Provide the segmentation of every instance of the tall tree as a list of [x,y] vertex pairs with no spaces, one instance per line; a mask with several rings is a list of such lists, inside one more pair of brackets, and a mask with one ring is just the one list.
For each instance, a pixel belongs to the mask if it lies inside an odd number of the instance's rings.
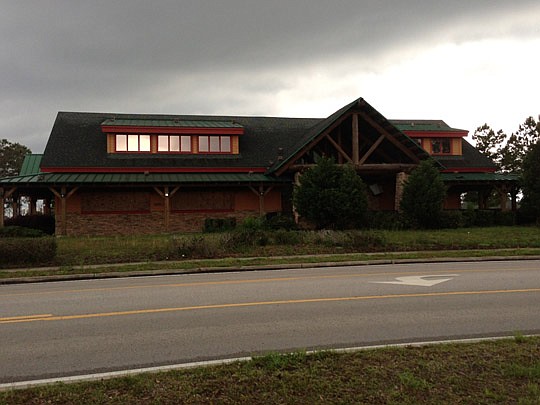
[[472,137],[476,144],[476,148],[486,156],[493,160],[500,170],[504,172],[521,172],[524,158],[530,146],[540,140],[540,115],[538,123],[533,117],[528,117],[523,124],[519,126],[518,130],[510,135],[505,134],[501,129],[497,133],[486,124],[477,128]]
[[529,214],[536,221],[537,225],[540,225],[540,140],[531,146],[523,161],[523,171],[522,180],[523,194],[522,207],[525,213]]
[[495,132],[487,123],[479,127],[478,127],[472,137],[476,144],[476,149],[484,155],[492,160],[495,164],[499,165],[500,161],[499,148],[505,140],[507,136],[502,130]]
[[294,203],[299,214],[315,224],[317,228],[330,228],[339,229],[356,228],[362,225],[367,207],[367,194],[365,185],[360,177],[356,173],[353,167],[336,165],[331,159],[323,158],[318,161],[317,165],[304,173],[300,179],[300,185],[294,189]]
[[18,175],[22,166],[25,155],[26,155],[31,153],[30,149],[25,146],[18,143],[9,142],[7,139],[0,139],[0,177],[13,176]]
[[446,196],[446,188],[442,179],[440,172],[431,159],[422,161],[418,167],[412,171],[404,186],[400,206],[406,219],[413,228],[436,228],[440,226],[444,200]]

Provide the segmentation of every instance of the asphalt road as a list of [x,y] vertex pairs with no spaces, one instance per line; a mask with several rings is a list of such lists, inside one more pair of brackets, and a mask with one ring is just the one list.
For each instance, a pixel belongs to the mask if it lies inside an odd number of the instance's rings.
[[503,261],[493,262],[385,265],[150,277],[12,285],[0,285],[0,383],[56,377],[250,355],[273,351],[288,351],[296,349],[331,348],[471,337],[540,333],[540,261]]

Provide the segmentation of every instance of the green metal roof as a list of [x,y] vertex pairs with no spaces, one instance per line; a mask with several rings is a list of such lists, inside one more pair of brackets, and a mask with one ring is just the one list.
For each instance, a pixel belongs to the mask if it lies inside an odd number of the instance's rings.
[[273,183],[290,182],[290,179],[281,178],[277,178],[259,173],[153,173],[146,174],[142,173],[41,173],[32,175],[9,177],[0,179],[0,185],[9,185],[14,186],[33,185],[70,184],[74,185],[83,184],[193,184],[216,183]]
[[156,119],[108,119],[102,122],[102,125],[119,126],[133,126],[156,127],[177,127],[200,128],[243,128],[241,125],[232,121],[216,121],[194,120],[180,120],[162,119],[164,120]]
[[519,181],[520,176],[516,174],[506,173],[441,173],[443,181],[448,182],[478,181]]
[[19,175],[20,176],[24,176],[28,175],[37,174],[40,172],[40,165],[43,155],[44,154],[30,154],[25,156]]

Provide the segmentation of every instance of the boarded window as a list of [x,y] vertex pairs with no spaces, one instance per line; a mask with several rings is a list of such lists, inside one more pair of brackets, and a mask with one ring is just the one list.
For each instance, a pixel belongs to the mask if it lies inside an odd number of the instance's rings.
[[234,193],[225,191],[187,191],[176,193],[172,199],[172,210],[177,211],[231,211],[234,207]]
[[147,192],[125,191],[112,191],[110,192],[103,192],[83,193],[81,196],[81,208],[83,213],[113,213],[115,212],[130,213],[150,212],[150,194]]

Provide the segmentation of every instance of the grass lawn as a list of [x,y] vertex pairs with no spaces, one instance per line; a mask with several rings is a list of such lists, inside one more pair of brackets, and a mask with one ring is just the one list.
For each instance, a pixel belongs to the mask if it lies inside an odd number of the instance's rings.
[[288,355],[271,354],[248,362],[154,374],[145,374],[95,382],[55,385],[0,393],[0,403],[5,404],[204,404],[208,403],[231,404],[324,404],[328,403],[359,404],[540,404],[540,337],[517,337],[513,339],[467,344],[450,344],[416,347],[377,349],[343,354],[324,352],[308,355],[301,352]]
[[493,256],[540,255],[540,227],[510,227],[467,228],[425,231],[367,231],[345,232],[322,231],[318,232],[290,232],[284,231],[242,234],[226,233],[101,237],[63,237],[57,239],[57,253],[51,269],[23,270],[0,270],[0,278],[24,277],[50,275],[96,274],[111,272],[181,270],[194,270],[210,267],[230,267],[312,263],[385,260],[474,257]]

